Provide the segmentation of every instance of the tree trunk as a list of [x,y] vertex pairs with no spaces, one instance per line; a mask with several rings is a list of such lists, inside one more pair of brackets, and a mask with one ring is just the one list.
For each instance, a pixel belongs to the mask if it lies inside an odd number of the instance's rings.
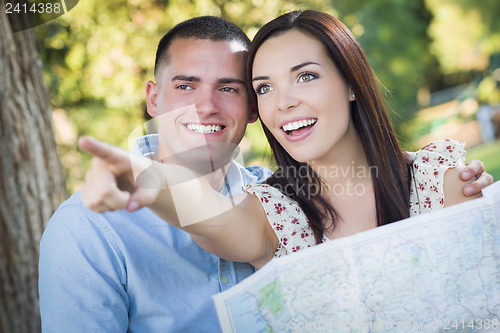
[[51,123],[51,113],[48,96],[43,79],[42,70],[33,29],[13,33],[11,27],[18,23],[13,21],[27,18],[20,16],[7,17],[4,0],[0,0],[1,9],[0,14],[0,332],[40,332],[40,319],[38,297],[38,266],[39,244],[44,227],[54,211],[66,195],[64,177],[58,156]]

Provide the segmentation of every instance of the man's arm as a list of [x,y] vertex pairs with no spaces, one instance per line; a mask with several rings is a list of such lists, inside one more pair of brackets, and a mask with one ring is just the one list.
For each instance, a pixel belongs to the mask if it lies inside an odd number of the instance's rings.
[[50,220],[42,238],[40,246],[39,279],[40,308],[42,321],[42,328],[44,332],[111,332],[127,332],[128,326],[128,314],[129,300],[124,288],[125,282],[125,270],[120,269],[121,265],[116,255],[116,251],[107,239],[101,227],[104,217],[77,204],[68,204],[59,209]]

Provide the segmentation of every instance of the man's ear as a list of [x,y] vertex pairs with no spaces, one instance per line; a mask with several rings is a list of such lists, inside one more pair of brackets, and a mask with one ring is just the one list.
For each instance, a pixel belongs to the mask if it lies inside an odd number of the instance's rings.
[[251,109],[251,110],[248,122],[249,124],[255,122],[258,118],[258,113],[255,107],[252,104]]
[[147,111],[150,116],[154,118],[154,117],[158,116],[158,112],[157,108],[156,99],[158,95],[157,92],[158,87],[155,83],[150,80],[149,80],[146,85],[146,93],[147,107]]

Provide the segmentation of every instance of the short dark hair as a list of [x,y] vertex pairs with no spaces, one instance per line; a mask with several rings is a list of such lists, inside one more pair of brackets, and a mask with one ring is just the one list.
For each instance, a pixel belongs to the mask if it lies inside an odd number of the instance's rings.
[[246,34],[237,26],[227,20],[213,16],[199,16],[179,23],[163,36],[158,45],[155,62],[154,72],[156,76],[159,69],[164,63],[168,61],[168,50],[172,42],[176,39],[187,39],[191,38],[198,39],[205,39],[213,41],[235,41],[240,42],[247,50],[250,44],[250,41]]

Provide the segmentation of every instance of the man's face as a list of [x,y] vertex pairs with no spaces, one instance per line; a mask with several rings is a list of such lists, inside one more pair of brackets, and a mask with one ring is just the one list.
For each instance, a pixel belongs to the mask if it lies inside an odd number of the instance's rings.
[[177,163],[202,164],[210,162],[220,166],[225,163],[243,137],[250,116],[249,103],[245,86],[244,68],[246,52],[240,43],[225,41],[214,41],[190,38],[173,40],[168,51],[169,58],[160,68],[157,74],[157,83],[148,82],[147,89],[148,113],[154,117],[158,117],[159,147],[157,153],[158,160],[167,159]]

